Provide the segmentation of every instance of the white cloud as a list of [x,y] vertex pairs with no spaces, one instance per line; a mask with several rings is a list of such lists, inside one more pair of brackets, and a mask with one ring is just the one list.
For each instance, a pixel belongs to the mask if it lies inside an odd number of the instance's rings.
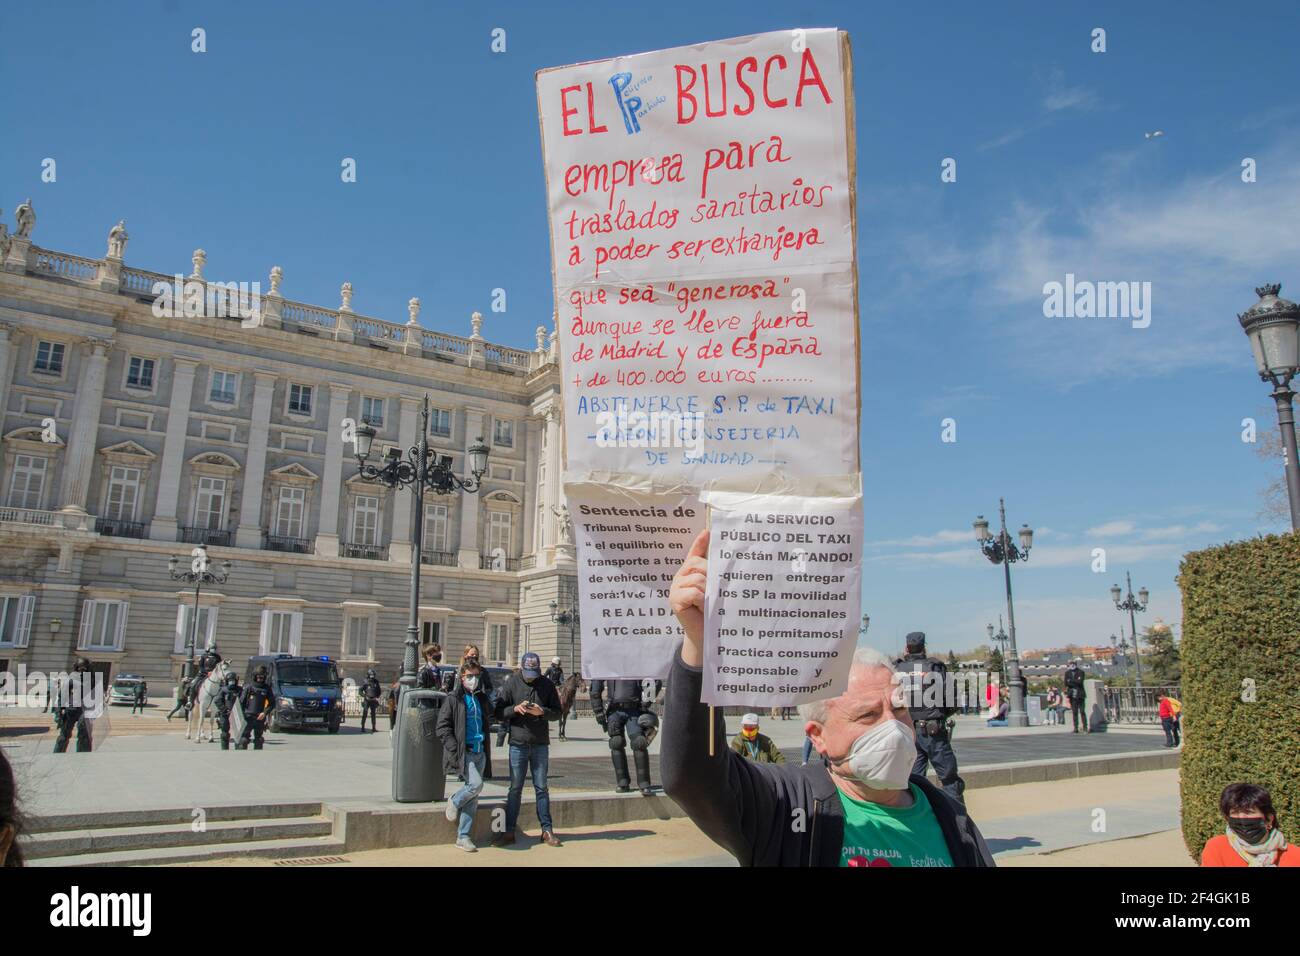
[[1130,521],[1112,521],[1087,529],[1085,535],[1096,537],[1109,537],[1127,535],[1132,534],[1136,526]]

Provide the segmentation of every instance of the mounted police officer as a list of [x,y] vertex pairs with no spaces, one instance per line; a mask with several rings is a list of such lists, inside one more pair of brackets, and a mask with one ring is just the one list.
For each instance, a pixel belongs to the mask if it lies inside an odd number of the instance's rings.
[[628,679],[594,679],[590,686],[590,702],[597,721],[607,733],[619,793],[630,792],[630,779],[626,750],[629,739],[632,745],[638,788],[646,797],[653,793],[650,775],[649,746],[658,730],[658,718],[651,708],[660,688],[660,682]]
[[361,686],[360,690],[363,709],[361,717],[361,728],[363,733],[367,714],[370,718],[372,733],[377,733],[377,712],[382,689],[375,670],[372,668],[367,671],[367,679]]
[[214,644],[207,647],[200,658],[198,673],[191,682],[187,711],[194,706],[205,682],[210,674],[222,660]]
[[240,699],[245,719],[245,727],[235,748],[247,750],[250,736],[252,736],[255,750],[263,750],[263,737],[267,721],[274,706],[274,698],[268,685],[268,670],[264,665],[258,667],[254,673],[253,682],[244,689]]
[[909,675],[904,701],[907,705],[915,733],[916,758],[912,770],[913,775],[925,775],[928,764],[932,764],[945,792],[961,801],[965,784],[958,774],[957,760],[951,744],[947,719],[955,712],[955,702],[948,699],[947,669],[943,662],[926,656],[925,633],[910,632],[905,639],[907,653],[894,662],[898,672]]
[[54,747],[54,753],[65,753],[74,727],[77,733],[76,752],[90,752],[92,748],[92,735],[87,713],[102,707],[102,700],[95,700],[94,677],[89,660],[83,657],[77,659],[72,672],[60,683],[53,709],[59,732]]
[[214,701],[217,715],[217,721],[221,734],[221,750],[230,750],[231,728],[231,715],[240,702],[241,691],[236,673],[231,669],[227,674],[221,687],[218,691]]

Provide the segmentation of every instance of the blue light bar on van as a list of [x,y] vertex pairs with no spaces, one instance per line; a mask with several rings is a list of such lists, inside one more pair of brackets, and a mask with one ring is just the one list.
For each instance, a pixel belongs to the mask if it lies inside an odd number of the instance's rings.
[[329,662],[330,660],[331,659],[327,656],[319,656],[318,659],[324,662]]

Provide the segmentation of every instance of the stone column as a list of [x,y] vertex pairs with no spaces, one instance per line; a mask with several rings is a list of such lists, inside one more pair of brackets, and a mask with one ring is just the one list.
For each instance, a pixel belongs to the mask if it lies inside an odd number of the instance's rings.
[[[543,546],[549,558],[553,559],[557,536],[556,518],[552,509],[558,506],[560,499],[560,473],[562,465],[560,426],[558,414],[553,403],[545,411],[546,445],[546,480],[543,525],[544,529]],[[548,560],[548,565],[554,561]]]
[[[394,492],[392,500],[393,518],[389,555],[390,561],[402,564],[409,565],[412,557],[411,534],[415,495],[409,490],[398,489]],[[421,400],[403,395],[400,399],[399,432],[399,446],[404,450],[418,444],[419,438]],[[423,520],[423,516],[416,516],[414,520]],[[425,548],[429,547],[426,541]]]
[[530,418],[525,422],[526,434],[523,506],[524,510],[522,532],[524,536],[521,555],[535,554],[535,536],[534,525],[538,503],[537,472],[540,456],[541,423],[536,419]]
[[[236,534],[237,547],[259,549],[262,545],[262,507],[270,417],[276,374],[268,371],[254,370],[255,385],[241,504],[240,521]],[[306,522],[304,517],[304,535]]]
[[13,326],[6,323],[0,322],[0,435],[5,434],[4,423],[10,394],[11,374],[11,362],[13,351]]
[[345,385],[331,383],[324,468],[321,497],[321,507],[316,544],[316,554],[328,557],[337,557],[339,553],[338,519],[343,460],[343,450],[342,422],[346,414],[351,388]]
[[62,511],[74,516],[85,516],[87,496],[96,447],[109,352],[113,343],[103,339],[90,339],[90,350],[78,380],[76,407],[65,456],[61,490]]
[[198,359],[177,356],[173,361],[173,377],[158,491],[154,515],[151,522],[149,536],[153,540],[178,541],[178,503],[180,483],[183,469],[192,394]]
[[[458,565],[463,568],[478,569],[480,564],[479,539],[479,515],[480,509],[479,494],[460,494],[460,527]],[[480,408],[467,408],[464,438],[464,475],[469,478],[471,465],[468,453],[469,448],[482,434],[483,428],[484,410]]]

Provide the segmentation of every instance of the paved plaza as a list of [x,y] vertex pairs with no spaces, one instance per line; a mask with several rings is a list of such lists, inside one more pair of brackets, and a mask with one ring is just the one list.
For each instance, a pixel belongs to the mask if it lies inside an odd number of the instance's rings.
[[[218,744],[186,741],[181,721],[164,722],[162,707],[134,717],[125,707],[111,708],[108,731],[92,754],[53,755],[48,719],[33,711],[10,710],[3,715],[0,739],[16,769],[21,797],[28,814],[41,814],[314,800],[382,802],[391,799],[391,736],[384,719],[377,734],[361,733],[354,718],[336,736],[323,733],[268,734],[264,751],[220,751]],[[1116,728],[1102,734],[1074,735],[1066,728],[1051,726],[1018,729],[986,727],[981,718],[959,717],[953,743],[963,769],[985,765],[1159,750],[1164,739],[1158,728]],[[552,740],[550,787],[557,792],[600,792],[614,789],[607,740],[592,718],[571,719],[567,741]],[[771,735],[790,761],[800,759],[803,736],[800,720],[764,720],[763,731]],[[497,777],[485,787],[485,796],[504,795],[504,753],[493,756]],[[657,785],[660,736],[651,744],[652,776]],[[739,718],[728,718],[728,733],[738,731]]]

